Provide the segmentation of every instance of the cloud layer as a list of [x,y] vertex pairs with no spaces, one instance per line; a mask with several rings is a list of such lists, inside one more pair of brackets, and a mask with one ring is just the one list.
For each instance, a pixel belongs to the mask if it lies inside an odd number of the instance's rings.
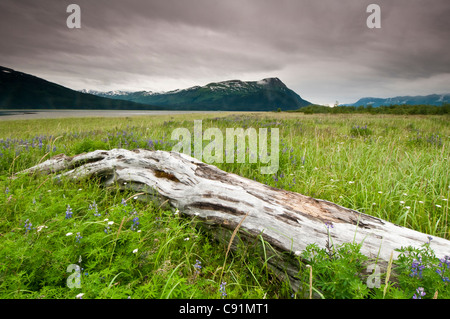
[[[76,0],[81,9],[81,29],[68,29],[66,8],[72,1],[42,0],[38,2],[30,0],[1,0],[0,5],[0,65],[36,75],[75,89],[91,89],[168,90],[230,79],[254,80],[274,76],[278,77],[304,98],[317,103],[352,102],[363,96],[387,97],[397,95],[416,95],[449,92],[450,74],[450,5],[448,0],[425,1],[421,0],[320,0],[229,0],[225,1],[207,0],[157,0],[100,1]],[[366,24],[368,4],[376,2],[381,8],[381,29],[369,29]]]

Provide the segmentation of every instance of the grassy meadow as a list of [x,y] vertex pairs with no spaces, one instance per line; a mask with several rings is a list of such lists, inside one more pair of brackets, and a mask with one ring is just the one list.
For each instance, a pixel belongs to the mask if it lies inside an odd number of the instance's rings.
[[[450,195],[450,115],[311,114],[275,112],[271,113],[231,113],[170,115],[117,118],[78,118],[0,121],[0,298],[302,298],[306,296],[295,292],[288,282],[281,281],[274,276],[263,257],[257,257],[253,252],[254,247],[240,246],[240,253],[226,255],[227,247],[218,243],[196,226],[196,222],[157,204],[135,201],[133,193],[124,193],[113,187],[105,189],[96,181],[57,184],[47,176],[21,176],[10,180],[13,174],[59,154],[73,155],[98,149],[124,148],[128,149],[143,148],[170,151],[177,142],[170,140],[173,129],[184,127],[193,132],[194,119],[203,119],[203,128],[216,127],[223,131],[229,127],[280,128],[280,168],[275,175],[260,175],[260,163],[215,163],[219,168],[276,187],[327,200],[430,235],[450,239],[449,199]],[[348,260],[358,255],[357,247],[352,247],[352,257],[343,251],[341,257],[326,261],[323,247],[310,246],[322,259],[312,258],[311,264],[316,273],[312,279],[313,287],[324,298],[432,298],[438,290],[438,298],[450,298],[448,283],[450,261],[432,259],[432,242],[425,243],[419,259],[418,251],[398,261],[398,266],[405,271],[399,283],[390,282],[369,290],[363,279],[353,276],[356,265]],[[309,289],[309,271],[300,266],[299,277],[306,280],[303,288]],[[417,265],[422,265],[420,276],[412,271]],[[76,265],[78,271],[66,270],[70,265]]]

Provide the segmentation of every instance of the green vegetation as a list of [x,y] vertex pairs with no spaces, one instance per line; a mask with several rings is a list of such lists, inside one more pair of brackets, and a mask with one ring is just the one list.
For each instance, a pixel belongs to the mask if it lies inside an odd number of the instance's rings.
[[362,106],[343,106],[331,107],[311,104],[311,105],[299,109],[293,112],[301,112],[305,114],[315,114],[319,113],[324,114],[348,114],[352,113],[369,114],[385,114],[408,115],[437,115],[450,114],[450,104],[445,104],[441,106],[429,105],[394,105],[375,107],[370,106],[372,105]]
[[[49,176],[24,176],[9,180],[13,174],[61,153],[73,155],[99,148],[108,149],[119,147],[170,150],[176,141],[170,141],[171,133],[177,127],[186,127],[193,133],[193,119],[203,119],[203,130],[215,126],[224,131],[230,127],[277,127],[280,131],[280,168],[276,175],[260,175],[259,163],[216,163],[219,168],[280,188],[327,200],[431,235],[450,239],[449,212],[450,183],[448,172],[450,153],[449,116],[397,116],[354,114],[311,114],[275,112],[271,113],[228,113],[201,115],[197,114],[150,117],[57,119],[0,122],[0,269],[0,297],[5,298],[78,298],[127,298],[308,298],[310,269],[300,263],[301,290],[295,294],[289,283],[278,280],[267,266],[267,257],[257,255],[255,246],[238,240],[238,253],[227,253],[227,246],[219,243],[199,228],[196,220],[187,219],[158,202],[141,202],[133,192],[121,192],[115,186],[105,190],[97,180],[55,183]],[[365,278],[357,274],[364,266],[365,257],[359,253],[359,243],[349,243],[341,247],[319,247],[313,243],[301,255],[312,267],[312,293],[325,298],[431,298],[438,292],[438,298],[450,298],[448,282],[450,261],[433,257],[433,239],[419,248],[405,247],[400,257],[395,262],[399,282],[385,281],[387,274],[381,274],[381,287],[369,288]],[[68,288],[67,282],[77,283],[77,273],[81,287]],[[66,270],[71,265],[79,265],[80,272]]]

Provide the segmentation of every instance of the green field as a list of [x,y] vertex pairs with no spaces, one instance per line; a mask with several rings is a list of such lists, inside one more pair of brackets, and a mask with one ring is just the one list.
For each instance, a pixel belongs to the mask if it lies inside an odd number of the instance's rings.
[[[276,187],[327,200],[431,235],[450,239],[449,203],[450,191],[449,167],[450,151],[450,115],[427,115],[311,114],[281,113],[230,113],[177,115],[119,118],[82,118],[0,121],[0,298],[75,298],[81,294],[83,299],[102,298],[303,298],[302,294],[295,294],[289,283],[278,280],[267,266],[267,260],[252,253],[254,248],[240,245],[240,253],[226,255],[227,247],[218,243],[196,227],[196,222],[152,203],[134,201],[134,193],[122,193],[116,188],[105,189],[96,181],[56,184],[47,176],[23,176],[16,179],[9,179],[13,174],[61,153],[73,155],[98,149],[124,148],[129,149],[144,148],[170,151],[176,142],[169,139],[174,128],[184,127],[193,132],[193,119],[203,119],[203,128],[216,127],[224,131],[229,127],[280,128],[280,167],[276,175],[261,175],[257,163],[216,163],[219,168]],[[406,265],[403,283],[388,283],[387,288],[368,289],[361,279],[353,278],[341,268],[350,257],[343,254],[341,259],[313,264],[313,269],[323,269],[313,279],[313,286],[326,298],[412,298],[417,287],[425,287],[428,299],[439,289],[439,298],[450,298],[447,261],[441,261],[442,272],[438,274],[431,261],[422,278],[411,276]],[[72,264],[80,265],[80,287],[69,288],[67,267]],[[306,278],[307,273],[299,273],[300,278]]]

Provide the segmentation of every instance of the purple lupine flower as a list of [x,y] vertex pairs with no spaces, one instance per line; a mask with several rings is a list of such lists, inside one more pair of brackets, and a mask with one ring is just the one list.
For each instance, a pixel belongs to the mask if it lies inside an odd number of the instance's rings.
[[325,222],[325,227],[326,225],[327,229],[334,228],[334,225],[330,222]]
[[71,218],[73,213],[71,208],[69,204],[67,207],[65,219],[69,219]]
[[26,230],[26,232],[27,234],[29,230],[31,230],[32,223],[28,221],[30,220],[28,218],[25,222],[24,226]]
[[420,260],[414,259],[411,265],[411,272],[410,276],[413,277],[417,276],[420,278],[422,278],[422,272],[425,267],[426,266],[422,265],[422,259],[420,256],[419,259]]
[[226,289],[226,284],[227,284],[226,282],[222,282],[220,286],[219,290],[221,293],[222,299],[227,296]]
[[137,230],[138,227],[140,223],[139,222],[139,217],[135,216],[137,217],[133,218],[133,223],[131,227],[131,230]]
[[196,264],[194,266],[195,270],[196,269],[195,273],[198,274],[200,273],[200,269],[202,268],[201,263],[199,260],[196,260]]
[[[416,293],[413,295],[412,299],[422,299],[426,294],[423,287],[419,287],[416,289]],[[416,294],[417,292],[417,296]]]

